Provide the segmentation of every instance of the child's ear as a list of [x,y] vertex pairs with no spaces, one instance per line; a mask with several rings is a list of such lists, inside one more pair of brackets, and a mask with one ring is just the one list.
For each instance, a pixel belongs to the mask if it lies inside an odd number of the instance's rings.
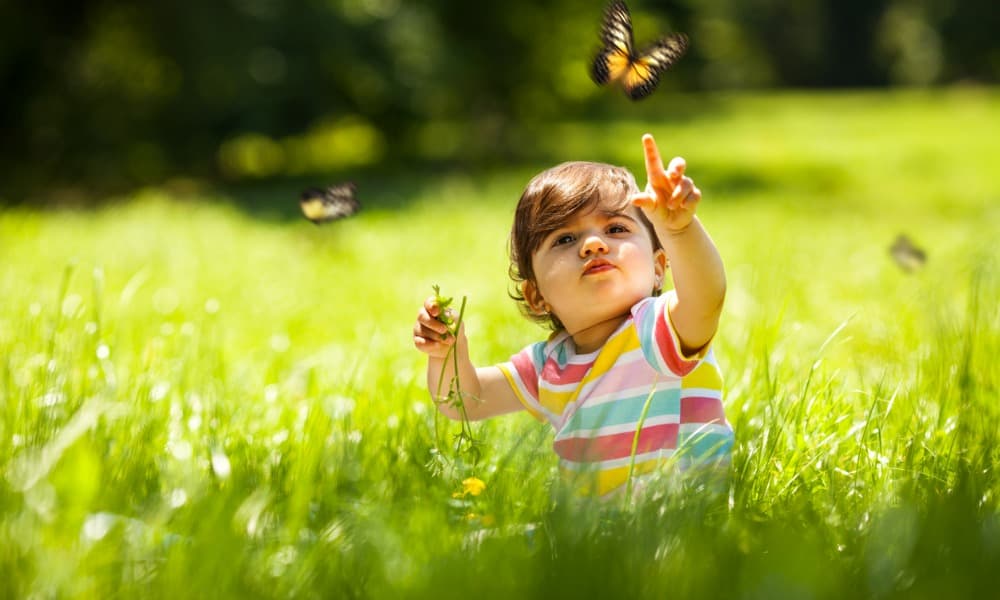
[[549,309],[535,283],[531,280],[522,282],[521,287],[522,295],[532,312],[539,315],[543,315],[548,313]]
[[654,272],[656,284],[656,289],[661,289],[664,283],[666,271],[669,267],[669,260],[665,252],[662,248],[656,250],[653,257],[654,261]]

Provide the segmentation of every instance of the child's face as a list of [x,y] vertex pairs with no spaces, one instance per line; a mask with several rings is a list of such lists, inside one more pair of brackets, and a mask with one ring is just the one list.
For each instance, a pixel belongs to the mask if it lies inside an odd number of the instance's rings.
[[546,309],[555,314],[571,335],[607,320],[626,315],[631,307],[640,300],[651,295],[653,290],[662,280],[667,259],[663,250],[655,250],[647,228],[640,222],[637,207],[629,206],[622,210],[612,210],[602,204],[591,210],[586,209],[572,216],[569,221],[546,237],[531,257],[536,280],[526,286],[526,297],[533,309],[540,312]]

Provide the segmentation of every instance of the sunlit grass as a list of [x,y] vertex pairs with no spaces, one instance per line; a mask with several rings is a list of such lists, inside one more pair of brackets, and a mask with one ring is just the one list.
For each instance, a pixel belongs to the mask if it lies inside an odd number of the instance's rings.
[[[433,284],[468,301],[464,319],[477,363],[499,362],[545,333],[522,318],[507,295],[506,240],[514,204],[533,168],[422,177],[419,187],[402,175],[360,184],[364,209],[356,217],[320,229],[303,220],[260,219],[222,195],[186,202],[149,190],[91,212],[17,210],[0,218],[0,597],[224,596],[245,597],[547,597],[557,595],[744,597],[961,596],[997,588],[1000,534],[997,504],[1000,276],[995,238],[1000,228],[1000,178],[994,174],[1000,99],[992,90],[932,94],[776,95],[704,99],[705,110],[681,121],[556,124],[536,141],[547,161],[592,158],[625,163],[642,179],[639,135],[652,130],[665,153],[684,155],[706,198],[699,213],[725,257],[730,287],[717,347],[726,374],[727,410],[738,434],[728,483],[665,477],[661,493],[630,507],[580,505],[555,486],[550,433],[523,413],[475,426],[485,452],[479,465],[433,460],[435,417],[424,383],[424,361],[409,340],[416,311]],[[907,232],[930,256],[923,271],[907,275],[893,264],[886,249],[898,233]],[[477,496],[461,482],[474,474],[486,487]],[[293,205],[295,189],[273,203]]]

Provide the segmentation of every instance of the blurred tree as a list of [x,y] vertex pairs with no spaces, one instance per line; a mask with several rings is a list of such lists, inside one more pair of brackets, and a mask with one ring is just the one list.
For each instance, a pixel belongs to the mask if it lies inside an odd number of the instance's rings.
[[[462,0],[228,0],[138,4],[121,0],[22,3],[0,0],[0,155],[0,203],[21,200],[56,186],[101,191],[157,181],[179,174],[206,177],[261,177],[350,168],[381,161],[498,160],[528,155],[535,127],[554,119],[618,114],[626,101],[614,90],[594,87],[586,73],[597,44],[604,1],[548,0],[472,3]],[[1000,71],[1000,17],[987,0],[748,0],[636,0],[630,3],[639,47],[668,31],[685,31],[693,38],[689,54],[661,85],[668,90],[776,86],[827,87],[935,84],[966,80],[995,82]],[[628,107],[635,116],[655,112],[656,98]]]
[[939,31],[945,56],[945,76],[949,82],[967,80],[996,83],[1000,74],[1000,12],[994,4],[985,1],[925,0],[928,5],[924,11],[932,17],[931,26]]

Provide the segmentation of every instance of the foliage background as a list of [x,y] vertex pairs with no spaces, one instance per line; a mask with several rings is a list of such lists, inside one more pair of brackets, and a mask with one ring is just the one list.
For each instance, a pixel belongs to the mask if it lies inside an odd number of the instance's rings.
[[843,88],[995,83],[1000,75],[1000,16],[986,0],[858,0],[648,1],[631,3],[638,46],[667,31],[685,31],[693,41],[688,55],[661,85],[666,90],[639,104],[591,85],[587,65],[596,47],[603,2],[560,0],[472,3],[459,0],[236,0],[142,4],[120,0],[27,3],[0,1],[0,128],[0,202],[12,203],[54,194],[65,203],[96,197],[98,190],[115,190],[182,177],[237,180],[336,172],[368,166],[428,162],[463,165],[550,158],[534,147],[539,125],[550,121],[627,114],[641,119],[673,116],[672,92],[778,88]]

